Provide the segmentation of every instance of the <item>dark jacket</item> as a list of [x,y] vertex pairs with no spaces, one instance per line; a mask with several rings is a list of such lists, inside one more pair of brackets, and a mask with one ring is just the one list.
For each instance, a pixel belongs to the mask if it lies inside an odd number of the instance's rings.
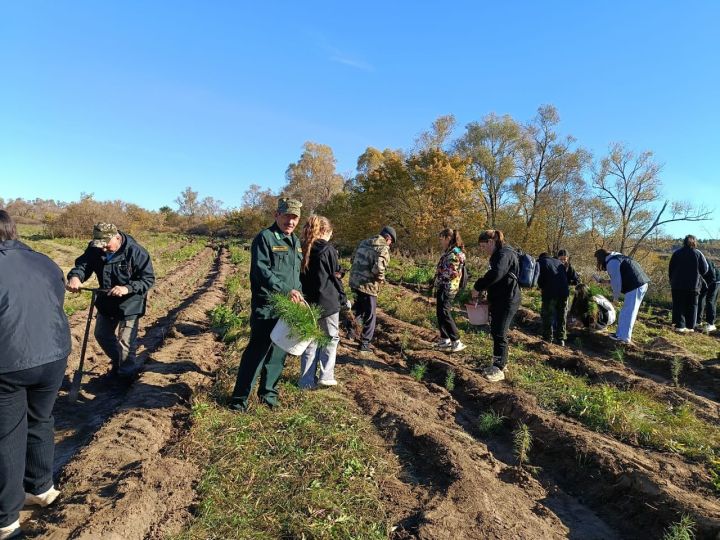
[[565,266],[560,260],[547,256],[542,256],[538,261],[539,271],[538,286],[541,290],[543,298],[547,299],[552,298],[567,298],[569,295],[568,279]]
[[64,282],[62,270],[48,257],[33,250],[17,240],[10,240],[0,243],[0,374],[28,369],[66,358],[71,352],[71,339],[67,319],[63,310],[64,294]]
[[615,252],[611,252],[606,258],[605,262],[607,270],[611,280],[611,284],[613,291],[614,299],[617,299],[621,293],[625,294],[638,288],[650,282],[649,278],[637,261],[625,255]]
[[511,303],[520,299],[520,288],[516,277],[519,273],[520,269],[517,253],[512,247],[506,245],[501,248],[494,251],[489,260],[490,268],[484,275],[475,282],[474,287],[477,291],[487,290],[489,303]]
[[701,276],[707,272],[707,261],[699,250],[684,246],[672,254],[669,265],[669,275],[671,288],[676,290],[699,291],[701,287]]
[[105,254],[101,249],[88,246],[84,253],[75,261],[75,266],[68,274],[67,278],[78,277],[82,283],[89,279],[94,273],[97,277],[100,288],[108,289],[118,285],[125,286],[130,289],[129,294],[121,297],[114,297],[103,294],[97,295],[96,306],[98,311],[105,316],[125,320],[133,319],[141,316],[145,313],[147,294],[154,283],[155,279],[152,263],[148,252],[134,240],[131,236],[121,232],[123,243],[115,254]]
[[573,268],[572,264],[568,262],[568,264],[565,268],[566,270],[567,280],[569,285],[575,286],[579,285],[581,281],[579,273]]
[[300,241],[295,234],[285,235],[275,223],[259,233],[254,239],[251,246],[251,265],[250,269],[251,299],[251,319],[275,319],[270,301],[273,294],[277,293],[288,294],[292,289],[302,291],[302,286],[300,280],[300,271],[302,256]]
[[317,304],[321,309],[322,316],[327,317],[339,312],[341,307],[347,301],[342,282],[335,274],[339,269],[337,253],[334,247],[324,239],[319,239],[314,242],[310,252],[309,264],[307,271],[301,271],[300,277],[303,293],[307,301],[312,304]]

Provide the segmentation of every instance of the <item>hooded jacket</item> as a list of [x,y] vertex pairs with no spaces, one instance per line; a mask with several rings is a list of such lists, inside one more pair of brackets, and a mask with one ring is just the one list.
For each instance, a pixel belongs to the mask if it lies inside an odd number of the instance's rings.
[[384,281],[386,269],[389,262],[389,247],[385,238],[381,235],[378,235],[361,242],[355,252],[353,258],[349,281],[351,288],[372,296],[377,296],[379,291],[379,283]]
[[0,243],[0,374],[32,368],[66,358],[71,352],[71,339],[68,323],[63,308],[65,290],[62,270],[50,259],[17,240],[10,240]]
[[113,254],[105,254],[102,249],[93,247],[89,244],[85,251],[75,262],[75,266],[68,274],[67,278],[78,277],[82,283],[90,278],[94,272],[97,277],[100,288],[108,289],[118,285],[129,287],[129,294],[121,297],[117,297],[99,294],[96,300],[96,306],[99,312],[107,317],[128,320],[145,315],[147,294],[154,283],[155,277],[149,253],[129,235],[120,232],[123,241],[121,247]]
[[320,306],[323,318],[339,312],[341,307],[347,300],[342,282],[335,274],[339,269],[337,253],[332,244],[322,239],[318,239],[313,244],[310,251],[309,264],[307,270],[301,272],[300,277],[303,293],[308,302]]

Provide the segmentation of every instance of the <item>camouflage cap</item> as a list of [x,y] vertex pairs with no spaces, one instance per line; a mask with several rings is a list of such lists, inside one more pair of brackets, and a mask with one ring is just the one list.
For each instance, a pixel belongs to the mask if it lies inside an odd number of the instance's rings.
[[277,212],[280,214],[291,214],[296,215],[300,218],[301,212],[302,204],[299,200],[290,198],[279,198],[278,201]]
[[119,232],[117,228],[114,224],[106,223],[96,223],[93,228],[93,239],[91,242],[91,247],[103,248],[108,242],[111,239]]

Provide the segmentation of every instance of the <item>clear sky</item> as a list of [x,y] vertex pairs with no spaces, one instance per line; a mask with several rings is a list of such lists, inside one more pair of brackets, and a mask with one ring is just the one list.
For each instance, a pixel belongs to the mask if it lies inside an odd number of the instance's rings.
[[239,207],[243,191],[253,182],[276,190],[283,185],[286,166],[299,158],[304,141],[310,140],[332,146],[341,172],[353,173],[357,158],[367,146],[405,148],[439,115],[453,113],[460,128],[493,112],[529,121],[540,104],[552,103],[560,110],[562,134],[572,134],[598,157],[614,141],[623,141],[636,150],[652,150],[664,167],[662,175],[667,197],[701,203],[717,210],[711,223],[670,228],[670,233],[720,237],[720,192],[716,168],[720,150],[720,2],[559,2],[409,2],[284,2],[103,0],[25,0],[0,2],[0,197],[47,198],[77,200],[81,192],[93,192],[98,199],[118,198],[156,209],[171,202],[187,186]]

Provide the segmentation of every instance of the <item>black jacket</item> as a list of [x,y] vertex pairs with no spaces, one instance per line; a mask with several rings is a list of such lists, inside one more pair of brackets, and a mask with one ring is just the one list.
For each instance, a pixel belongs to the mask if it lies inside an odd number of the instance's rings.
[[569,295],[568,279],[565,266],[560,260],[547,256],[543,256],[538,261],[539,271],[538,286],[541,290],[543,298],[567,298]]
[[671,288],[676,290],[699,291],[701,287],[701,276],[706,273],[708,269],[706,260],[702,253],[696,249],[685,246],[674,252],[670,259],[669,268],[669,275]]
[[475,282],[474,287],[477,291],[487,290],[488,294],[488,300],[490,304],[506,302],[508,304],[520,300],[520,288],[516,277],[519,273],[520,269],[517,253],[512,247],[506,245],[501,248],[494,251],[489,260],[490,268],[484,275]]
[[579,275],[577,271],[573,268],[572,264],[568,262],[568,264],[565,268],[566,270],[567,280],[569,285],[575,286],[579,285],[581,280]]
[[75,266],[68,274],[67,278],[78,277],[82,283],[90,278],[93,273],[97,276],[100,287],[108,289],[118,285],[127,286],[130,290],[129,294],[121,297],[113,297],[102,294],[97,295],[96,306],[99,312],[108,317],[126,320],[141,316],[145,313],[147,293],[154,283],[155,277],[150,257],[147,251],[130,236],[121,232],[123,243],[119,250],[113,254],[108,262],[108,256],[101,249],[88,246],[84,253],[75,261]]
[[321,238],[314,242],[310,251],[309,265],[306,271],[301,271],[300,277],[303,293],[307,301],[312,304],[316,304],[321,308],[322,316],[326,317],[338,313],[347,300],[342,282],[335,274],[340,269],[336,250],[331,244]]
[[62,270],[48,257],[33,250],[16,239],[0,243],[0,374],[28,369],[66,358],[71,352],[71,339],[67,319],[63,310],[64,294],[64,282]]

